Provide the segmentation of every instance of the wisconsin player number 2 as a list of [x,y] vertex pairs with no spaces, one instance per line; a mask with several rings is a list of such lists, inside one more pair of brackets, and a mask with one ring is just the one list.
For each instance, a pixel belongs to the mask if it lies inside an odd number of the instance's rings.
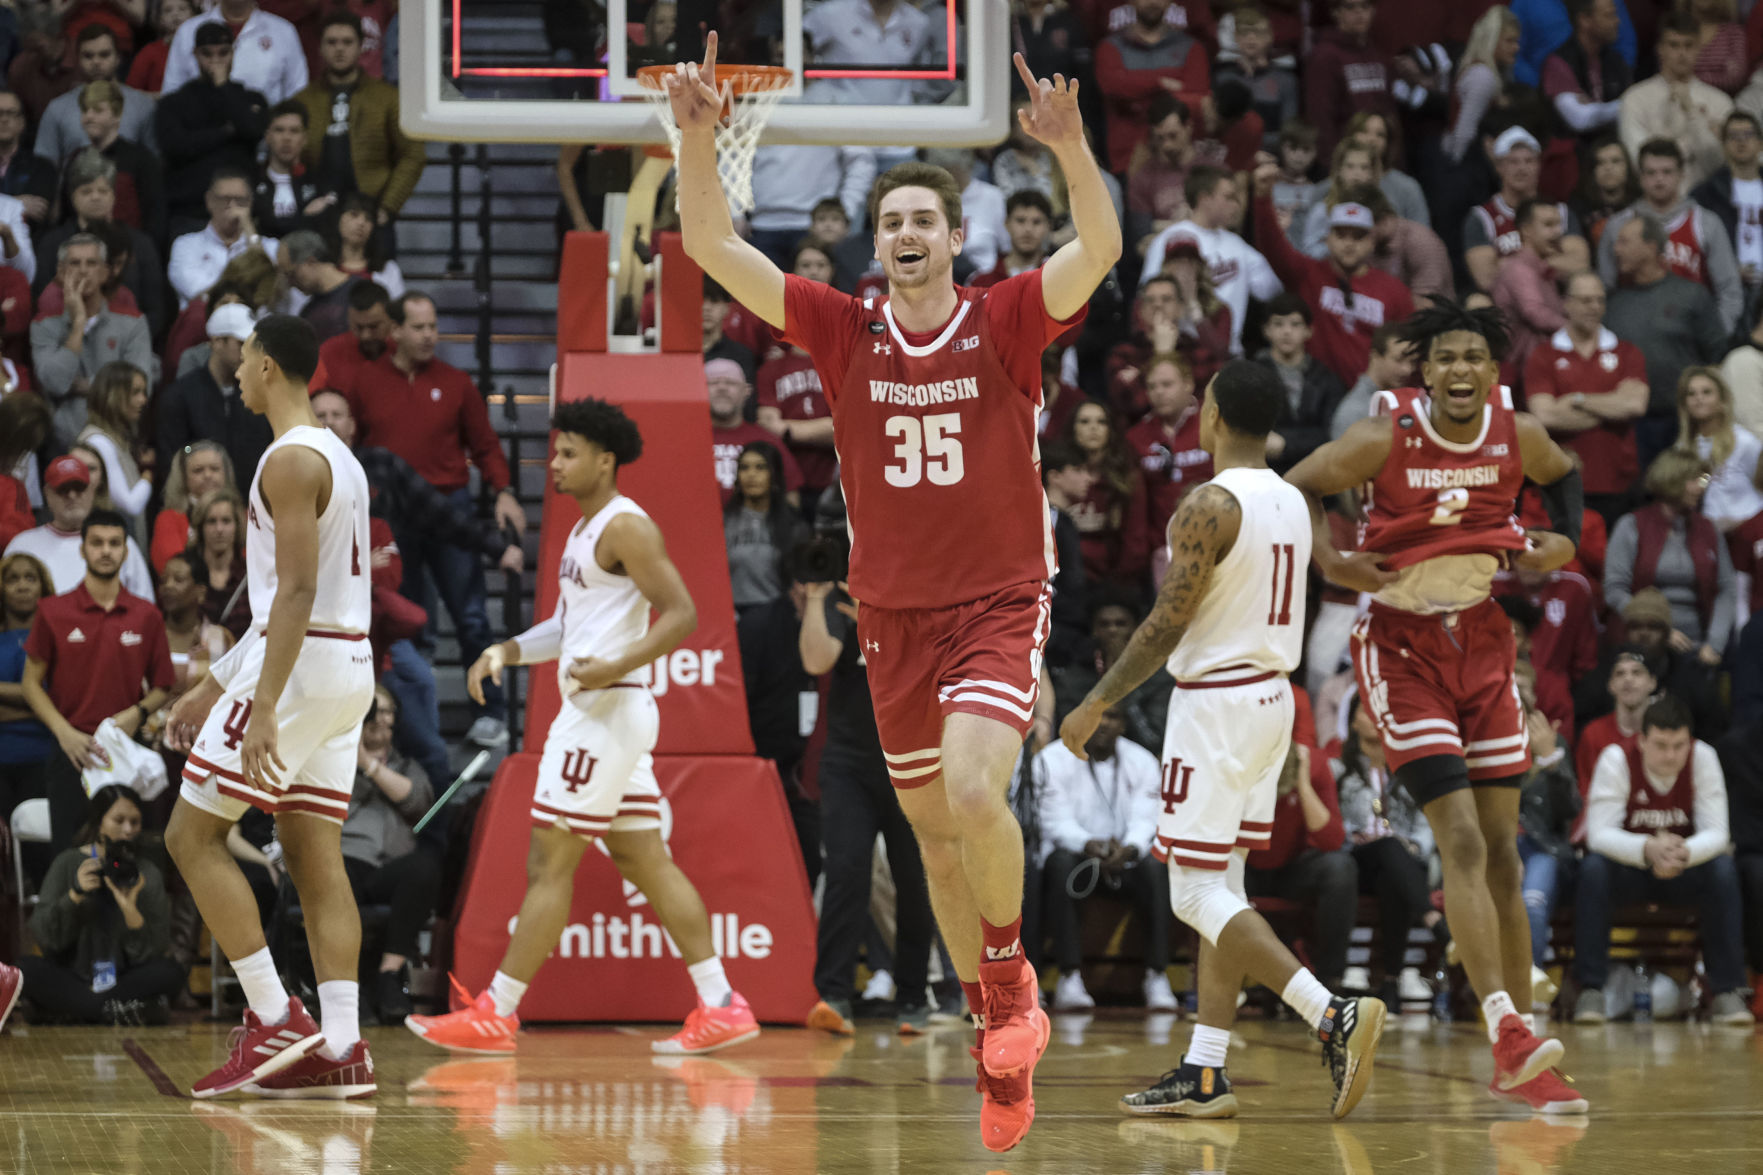
[[913,486],[925,479],[937,487],[959,483],[965,474],[962,444],[956,436],[962,428],[959,413],[943,413],[919,417],[899,415],[888,418],[884,427],[885,434],[895,441],[894,458],[899,464],[891,463],[884,468],[887,484],[903,488]]

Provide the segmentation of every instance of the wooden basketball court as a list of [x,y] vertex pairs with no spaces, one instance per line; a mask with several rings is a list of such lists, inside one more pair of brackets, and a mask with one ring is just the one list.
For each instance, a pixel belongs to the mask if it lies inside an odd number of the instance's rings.
[[783,1028],[715,1057],[657,1060],[648,1050],[659,1029],[584,1027],[523,1032],[518,1057],[451,1059],[395,1027],[371,1030],[380,1094],[364,1103],[188,1100],[187,1085],[224,1058],[228,1025],[122,1030],[14,1027],[0,1041],[0,1171],[22,1173],[208,1173],[362,1175],[369,1172],[467,1173],[710,1172],[1228,1172],[1232,1175],[1585,1172],[1594,1175],[1718,1175],[1763,1170],[1763,1035],[1697,1025],[1562,1027],[1574,1075],[1594,1109],[1585,1121],[1536,1119],[1487,1097],[1488,1047],[1474,1026],[1391,1020],[1369,1097],[1344,1125],[1326,1113],[1327,1075],[1317,1050],[1294,1024],[1244,1023],[1231,1059],[1244,1116],[1229,1123],[1124,1118],[1114,1102],[1173,1065],[1189,1029],[1172,1018],[1107,1012],[1097,1017],[1056,1017],[1054,1042],[1037,1074],[1038,1120],[1024,1144],[1002,1156],[980,1146],[968,1031],[956,1025],[912,1041],[870,1024],[854,1040]]

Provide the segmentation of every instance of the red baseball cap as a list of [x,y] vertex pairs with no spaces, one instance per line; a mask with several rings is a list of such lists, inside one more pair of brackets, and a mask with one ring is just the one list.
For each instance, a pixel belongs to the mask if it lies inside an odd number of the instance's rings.
[[44,483],[49,489],[58,490],[76,484],[83,488],[91,484],[91,474],[86,464],[77,457],[70,455],[64,455],[49,463],[44,475]]

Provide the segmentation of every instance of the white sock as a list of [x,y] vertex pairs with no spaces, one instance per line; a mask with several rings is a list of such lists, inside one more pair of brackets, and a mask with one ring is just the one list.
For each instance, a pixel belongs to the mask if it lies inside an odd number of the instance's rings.
[[231,963],[251,1009],[264,1024],[273,1025],[285,1022],[290,1012],[289,998],[279,976],[267,945],[259,951]]
[[1489,995],[1482,1001],[1481,1007],[1485,1020],[1490,1042],[1498,1042],[1500,1024],[1506,1015],[1518,1015],[1516,1006],[1510,995],[1502,989]]
[[1293,976],[1281,994],[1282,1000],[1295,1011],[1314,1029],[1319,1026],[1332,998],[1331,994],[1307,968],[1300,968]]
[[318,983],[318,992],[321,1010],[321,1027],[326,1041],[320,1050],[332,1060],[342,1060],[360,1039],[359,1018],[359,987],[357,981],[333,980]]
[[498,970],[495,974],[488,989],[493,1001],[497,1015],[505,1017],[512,1016],[515,1012],[528,987],[527,983],[519,981]]
[[726,978],[722,964],[718,957],[712,957],[689,966],[688,971],[695,985],[701,1002],[709,1007],[721,1007],[727,1005],[732,995],[732,988]]
[[1229,1030],[1206,1026],[1195,1023],[1188,1048],[1183,1059],[1188,1063],[1204,1067],[1221,1068],[1225,1067],[1230,1038]]

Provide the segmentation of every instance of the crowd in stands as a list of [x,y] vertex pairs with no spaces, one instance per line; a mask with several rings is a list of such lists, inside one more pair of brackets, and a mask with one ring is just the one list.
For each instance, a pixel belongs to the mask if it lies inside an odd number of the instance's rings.
[[[1013,797],[1028,840],[1028,952],[1058,968],[1055,1004],[1084,1008],[1084,926],[1112,893],[1137,911],[1146,1004],[1172,1007],[1167,879],[1151,851],[1169,679],[1156,676],[1108,715],[1084,765],[1055,742],[1057,722],[1119,654],[1166,570],[1164,530],[1181,496],[1212,474],[1196,419],[1211,373],[1233,356],[1268,364],[1289,392],[1268,462],[1285,470],[1419,377],[1401,320],[1436,297],[1497,305],[1514,330],[1502,380],[1579,461],[1588,501],[1578,559],[1558,573],[1501,575],[1496,588],[1518,635],[1532,756],[1521,842],[1536,964],[1554,962],[1556,916],[1574,917],[1571,1015],[1606,1015],[1608,926],[1635,900],[1694,909],[1714,1016],[1742,1021],[1747,967],[1763,968],[1763,476],[1763,8],[1750,0],[1476,0],[1454,5],[1364,0],[1013,0],[1008,41],[1036,74],[1074,77],[1128,247],[1084,319],[1043,356],[1042,476],[1060,559],[1039,709]],[[445,824],[413,836],[412,819],[451,770],[424,629],[444,605],[468,662],[490,642],[485,570],[521,567],[526,516],[478,388],[437,356],[437,306],[398,269],[396,221],[423,168],[424,150],[399,130],[392,0],[19,0],[0,15],[0,601],[0,812],[46,797],[55,853],[33,862],[42,957],[27,992],[40,1014],[83,1019],[156,1017],[195,955],[185,896],[153,840],[171,800],[101,793],[88,806],[80,772],[106,725],[154,746],[166,706],[254,623],[242,590],[248,488],[269,429],[238,402],[240,347],[265,312],[303,313],[324,339],[314,409],[359,455],[374,490],[375,652],[382,676],[343,842],[360,899],[391,908],[384,940],[364,956],[382,1014],[408,1009],[402,979],[438,893]],[[914,1010],[938,955],[919,859],[882,765],[847,597],[813,573],[844,530],[828,401],[810,358],[708,282],[701,343],[754,743],[781,768],[810,878],[824,875],[817,988],[849,1015],[860,954]],[[1425,998],[1403,963],[1413,928],[1447,941],[1426,822],[1392,781],[1345,656],[1358,600],[1315,581],[1298,719],[1270,846],[1250,856],[1249,892],[1300,906],[1306,955],[1324,983]],[[868,185],[907,149],[765,145],[755,158],[750,239],[788,271],[857,294],[885,292],[866,223]],[[993,149],[923,151],[964,189],[958,281],[982,288],[1036,268],[1073,234],[1067,186],[1050,154],[1016,128]],[[917,62],[938,50],[944,0],[821,0],[804,23],[810,58]],[[559,159],[560,229],[597,227],[623,148],[567,148]],[[282,872],[268,821],[245,820],[232,844],[270,914]],[[674,60],[674,4],[633,2],[650,60]],[[863,82],[852,101],[943,102],[947,83]],[[871,925],[871,845],[886,841],[893,932]],[[142,843],[136,889],[84,863],[130,841]],[[505,700],[492,688],[464,739],[506,745]],[[1361,969],[1348,961],[1361,896],[1375,908],[1378,948]],[[105,1000],[39,997],[71,972]],[[826,676],[815,754],[801,701]],[[561,53],[580,55],[585,25],[549,22]],[[1338,542],[1352,545],[1357,502],[1330,504]],[[1524,522],[1547,525],[1541,502],[1526,494]]]

